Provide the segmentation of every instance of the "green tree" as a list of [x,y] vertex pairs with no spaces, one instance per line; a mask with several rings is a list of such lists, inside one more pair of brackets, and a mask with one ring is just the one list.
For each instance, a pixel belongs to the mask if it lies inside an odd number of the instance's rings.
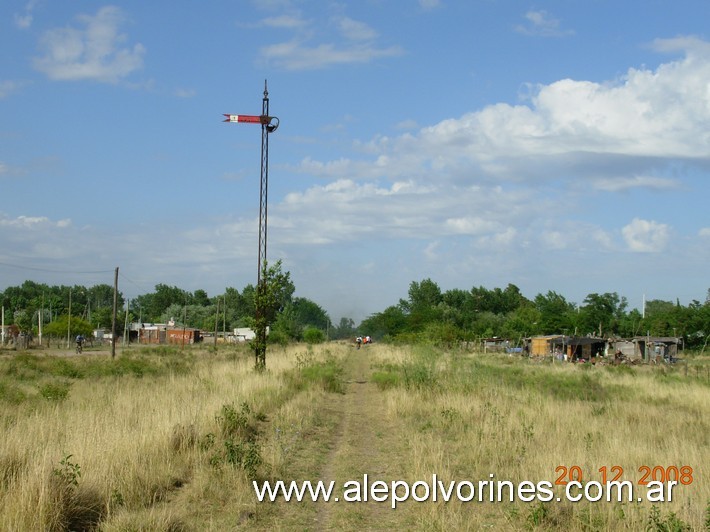
[[410,330],[414,332],[421,331],[428,324],[440,320],[443,312],[443,307],[439,307],[442,302],[442,293],[437,283],[427,278],[420,282],[411,282],[408,293],[409,297],[408,301],[401,300],[400,305],[408,314],[408,325]]
[[540,320],[538,329],[541,334],[558,334],[566,331],[569,333],[574,330],[574,321],[573,316],[575,309],[574,305],[570,303],[561,295],[553,291],[548,291],[547,295],[538,294],[535,298],[534,302],[537,309],[540,313]]
[[297,322],[302,329],[308,326],[311,326],[325,331],[329,329],[331,324],[330,319],[326,311],[313,301],[303,297],[295,297],[292,302],[293,307]]
[[343,339],[350,338],[355,336],[355,323],[353,319],[346,317],[342,317],[338,325],[334,330],[332,336],[337,339]]
[[275,343],[284,345],[293,340],[300,341],[302,338],[303,327],[299,324],[293,304],[289,303],[276,315],[273,324],[270,329],[270,333],[268,339],[269,343]]
[[622,319],[627,306],[627,302],[625,298],[621,297],[616,293],[606,293],[601,295],[596,293],[592,293],[587,296],[579,310],[579,317],[578,326],[581,333],[586,334],[593,333],[597,335],[603,335],[610,336],[617,333],[621,319]]
[[202,306],[209,306],[213,303],[210,300],[206,291],[201,289],[197,289],[199,290],[195,290],[192,296],[192,304]]
[[407,329],[407,317],[400,306],[389,306],[384,311],[372,315],[362,321],[358,329],[363,335],[368,335],[376,339],[380,339],[388,337],[393,338]]
[[533,306],[523,305],[513,311],[507,314],[502,330],[502,336],[515,342],[516,346],[521,345],[521,339],[531,336],[538,335],[542,329],[540,325],[541,321],[541,314],[539,310]]
[[289,272],[282,272],[281,267],[282,263],[279,259],[275,265],[270,267],[265,262],[262,269],[261,280],[257,287],[255,298],[255,304],[256,310],[254,324],[256,337],[252,342],[255,353],[255,368],[259,371],[263,371],[266,367],[266,330],[274,321],[276,316],[290,301],[295,288],[291,281]]
[[136,303],[141,309],[143,320],[147,322],[158,322],[160,318],[171,305],[183,305],[190,304],[192,296],[186,291],[174,286],[170,286],[163,284],[157,284],[155,287],[155,292],[136,297]]
[[68,333],[70,340],[80,334],[87,338],[91,338],[93,334],[93,327],[91,323],[81,318],[72,316],[70,325],[68,315],[65,314],[45,326],[42,333],[57,339],[62,339],[66,338]]

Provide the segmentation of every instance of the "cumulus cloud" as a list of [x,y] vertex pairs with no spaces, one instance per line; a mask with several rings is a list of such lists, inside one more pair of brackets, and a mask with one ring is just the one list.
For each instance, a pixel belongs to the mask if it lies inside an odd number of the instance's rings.
[[[341,159],[324,163],[309,158],[303,161],[301,170],[321,176],[371,179],[386,176],[391,179],[428,179],[434,173],[438,180],[478,182],[486,181],[535,182],[550,180],[576,181],[584,179],[599,191],[618,192],[638,188],[662,190],[680,186],[677,178],[664,176],[671,161],[704,163],[710,160],[710,133],[706,127],[710,119],[710,47],[694,40],[673,40],[666,49],[674,49],[685,43],[684,57],[661,65],[655,69],[631,69],[619,79],[608,82],[597,82],[566,79],[537,87],[527,105],[494,104],[396,137],[379,136],[357,146],[360,151],[372,155],[372,160]],[[660,48],[665,41],[657,41]]]
[[119,32],[119,27],[126,21],[123,13],[118,7],[107,6],[98,10],[96,15],[83,15],[76,17],[82,28],[69,27],[53,29],[45,33],[39,42],[44,54],[34,59],[34,67],[54,80],[92,80],[109,83],[116,83],[142,67],[145,50],[142,44],[126,45],[127,37]]
[[[646,202],[626,201],[627,220],[619,224],[616,214],[600,216],[599,202],[642,197],[650,191],[683,193],[694,185],[695,168],[706,168],[710,160],[710,138],[706,125],[710,120],[710,52],[694,40],[679,40],[666,48],[683,54],[654,68],[634,68],[612,81],[562,80],[535,88],[530,99],[518,105],[497,104],[391,136],[380,135],[353,144],[353,153],[332,159],[311,157],[288,169],[319,180],[303,191],[291,193],[268,211],[274,216],[274,246],[333,248],[337,244],[363,241],[402,242],[405,238],[420,242],[422,257],[429,261],[442,260],[442,267],[481,272],[483,261],[497,272],[496,258],[513,269],[511,253],[533,266],[564,261],[574,270],[574,261],[622,250],[638,253],[663,252],[670,244],[672,227],[647,218]],[[694,238],[710,236],[707,229]],[[678,48],[680,42],[690,48]]]
[[670,229],[666,224],[661,224],[656,222],[634,218],[631,223],[622,228],[622,233],[623,237],[630,251],[637,252],[659,252],[664,250],[670,237],[669,233]]

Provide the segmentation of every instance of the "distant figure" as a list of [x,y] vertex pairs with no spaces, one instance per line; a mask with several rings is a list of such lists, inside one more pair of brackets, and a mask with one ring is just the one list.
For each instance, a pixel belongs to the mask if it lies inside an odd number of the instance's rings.
[[359,350],[363,341],[362,337],[360,336],[359,335],[356,339],[356,341],[357,349]]
[[83,349],[83,345],[85,341],[85,339],[82,334],[78,335],[77,335],[75,340],[76,342],[76,351],[77,353],[81,353]]

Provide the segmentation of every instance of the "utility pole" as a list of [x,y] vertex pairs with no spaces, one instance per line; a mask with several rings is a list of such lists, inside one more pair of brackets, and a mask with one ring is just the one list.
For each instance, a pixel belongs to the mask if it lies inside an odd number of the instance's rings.
[[70,346],[71,324],[71,317],[72,295],[72,289],[70,286],[69,291],[69,299],[68,314],[67,337],[67,348],[68,350]]
[[116,326],[117,314],[118,292],[118,277],[119,269],[117,266],[115,269],[114,281],[113,300],[112,325],[111,350],[111,355],[112,359],[115,358],[116,338]]
[[223,122],[238,123],[254,123],[261,124],[262,133],[261,152],[260,197],[258,251],[258,265],[256,299],[256,337],[254,341],[255,351],[255,367],[260,370],[265,369],[266,349],[266,310],[263,305],[267,288],[265,278],[267,259],[267,219],[268,209],[267,205],[268,191],[268,172],[269,134],[274,132],[279,127],[279,119],[269,115],[269,101],[267,83],[265,79],[262,103],[262,114],[258,116],[252,115],[243,115],[223,114],[226,118]]
[[216,350],[217,344],[218,327],[219,315],[219,298],[217,298],[216,303],[215,317],[214,338],[214,347]]

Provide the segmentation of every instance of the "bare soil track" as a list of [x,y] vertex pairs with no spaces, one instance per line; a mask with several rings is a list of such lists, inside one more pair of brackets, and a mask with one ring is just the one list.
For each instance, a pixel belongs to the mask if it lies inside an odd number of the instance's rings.
[[382,393],[370,378],[372,371],[370,362],[377,349],[376,345],[356,350],[344,362],[345,394],[335,398],[328,406],[336,411],[339,422],[332,434],[331,448],[320,474],[320,480],[336,482],[334,491],[339,498],[339,502],[318,502],[314,530],[339,530],[356,528],[362,530],[384,530],[401,527],[405,520],[406,506],[393,511],[388,502],[373,502],[368,495],[367,502],[347,502],[343,500],[342,485],[349,481],[358,481],[362,486],[366,474],[370,484],[378,479],[387,483],[402,477],[400,468],[408,443],[398,440],[397,421],[390,418]]

